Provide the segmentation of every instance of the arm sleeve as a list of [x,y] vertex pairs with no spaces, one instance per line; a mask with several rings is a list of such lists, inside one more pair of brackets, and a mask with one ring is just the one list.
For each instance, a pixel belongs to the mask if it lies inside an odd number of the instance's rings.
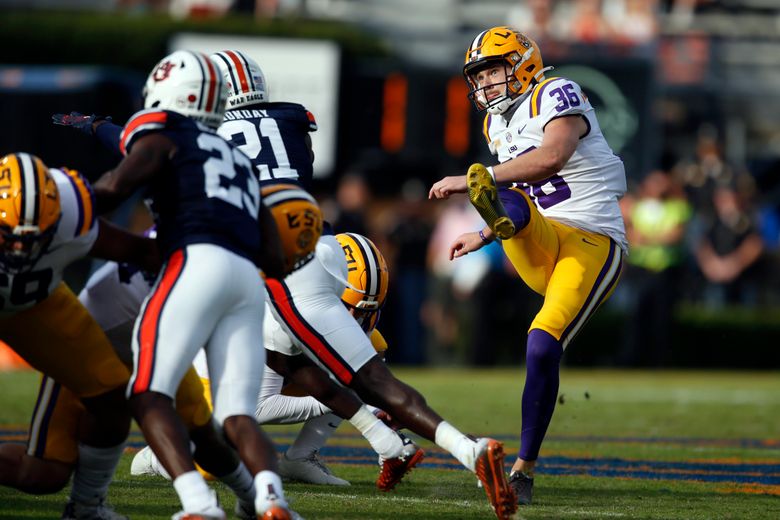
[[106,122],[98,126],[95,132],[95,136],[98,140],[106,149],[110,150],[120,157],[122,156],[119,145],[120,141],[120,135],[123,127],[110,122]]

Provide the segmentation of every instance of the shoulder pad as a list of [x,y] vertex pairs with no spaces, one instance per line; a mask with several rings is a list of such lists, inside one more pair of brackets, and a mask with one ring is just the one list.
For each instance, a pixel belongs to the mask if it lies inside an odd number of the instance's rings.
[[306,127],[309,132],[316,131],[318,127],[314,115],[303,106],[297,103],[285,102],[272,102],[266,104],[266,108],[273,117],[282,118],[300,123]]
[[122,154],[126,155],[129,151],[135,139],[146,132],[160,130],[166,127],[172,114],[166,111],[156,110],[151,109],[142,111],[135,114],[126,124],[120,135],[120,150]]
[[[91,187],[87,180],[77,171],[65,168],[50,170],[55,179],[61,192],[67,191],[71,193],[75,203],[76,215],[73,227],[73,237],[77,237],[85,234],[93,228],[95,222],[94,205],[94,195]],[[67,204],[65,201],[65,193],[61,193],[62,204]]]
[[547,79],[537,86],[531,96],[530,109],[530,117],[536,117],[541,116],[544,121],[548,121],[556,117],[584,113],[588,108],[588,104],[582,93],[580,86],[575,82],[566,78],[556,77]]

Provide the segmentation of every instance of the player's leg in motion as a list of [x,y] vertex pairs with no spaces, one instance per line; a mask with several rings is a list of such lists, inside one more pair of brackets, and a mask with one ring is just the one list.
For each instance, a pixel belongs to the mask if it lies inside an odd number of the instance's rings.
[[[200,347],[206,344],[217,325],[230,307],[230,298],[236,293],[225,290],[223,270],[231,272],[220,249],[212,246],[194,245],[174,252],[166,263],[155,287],[145,302],[133,333],[134,373],[128,386],[128,392],[135,417],[147,441],[173,479],[173,483],[184,509],[175,518],[196,512],[205,518],[224,518],[224,513],[218,504],[216,496],[196,470],[190,450],[190,441],[186,427],[175,411],[173,398],[180,383]],[[213,272],[203,273],[203,266],[213,264]]]
[[[291,380],[294,384],[356,427],[369,442],[372,447],[383,460],[391,461],[385,466],[394,468],[391,474],[384,470],[377,481],[377,485],[380,490],[389,491],[423,458],[423,451],[410,441],[391,429],[369,410],[355,394],[333,381],[323,369],[316,365],[305,355],[286,355],[276,351],[268,350],[268,365],[276,372]],[[279,348],[279,344],[270,344],[271,348]],[[366,337],[361,331],[357,337]]]
[[[289,424],[303,421],[304,423],[295,440],[279,460],[279,474],[285,479],[323,485],[335,485],[344,486],[351,484],[347,481],[335,476],[320,458],[318,453],[335,431],[343,419],[331,412],[325,405],[291,385],[284,389],[284,377],[266,365],[255,415],[258,424]],[[266,315],[266,323],[273,320],[272,316]],[[273,351],[267,354],[273,356]]]
[[356,374],[351,386],[365,402],[386,411],[397,421],[412,431],[433,442],[450,453],[467,468],[476,474],[482,482],[491,504],[498,518],[509,518],[516,509],[515,496],[508,484],[504,469],[504,458],[503,445],[494,439],[482,438],[475,441],[462,433],[446,421],[429,407],[424,397],[416,390],[396,378],[382,361],[377,356],[364,365]]
[[[545,220],[532,206],[525,195],[514,189],[499,190],[498,202],[516,225],[516,234],[504,242],[504,248],[518,273],[533,290],[545,296],[544,305],[531,324],[526,347],[526,379],[522,399],[522,425],[520,450],[511,470],[509,480],[520,505],[529,505],[532,500],[534,470],[541,446],[554,411],[559,385],[560,361],[565,348],[589,318],[610,295],[620,274],[623,259],[618,247],[607,237],[581,231]],[[558,263],[558,257],[576,258],[576,262]]]
[[532,496],[534,469],[539,452],[554,411],[559,385],[559,370],[563,349],[561,343],[547,332],[539,329],[533,329],[528,334],[526,354],[526,378],[522,398],[522,423],[520,451],[510,473],[510,483],[515,491],[520,505],[527,505],[531,503]]
[[[256,495],[255,506],[258,518],[286,519],[291,517],[278,472],[276,451],[271,441],[259,427],[254,416],[265,363],[265,351],[262,340],[265,305],[262,279],[252,263],[236,255],[226,255],[227,264],[220,269],[225,275],[220,283],[222,293],[237,295],[225,307],[225,313],[215,329],[205,348],[212,392],[215,418],[222,425],[227,439],[236,449],[253,478]],[[217,305],[221,303],[216,296]]]

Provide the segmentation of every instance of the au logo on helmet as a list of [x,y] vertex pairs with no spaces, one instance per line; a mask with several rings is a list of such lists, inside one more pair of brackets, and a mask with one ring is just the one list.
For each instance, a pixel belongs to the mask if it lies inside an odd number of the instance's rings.
[[170,77],[171,70],[177,66],[169,61],[165,61],[160,63],[152,73],[152,77],[156,82],[162,81]]
[[262,188],[261,192],[263,204],[269,209],[274,218],[279,232],[287,270],[291,271],[300,268],[313,258],[317,242],[322,234],[323,226],[322,213],[315,199],[308,193],[295,184],[274,184]]

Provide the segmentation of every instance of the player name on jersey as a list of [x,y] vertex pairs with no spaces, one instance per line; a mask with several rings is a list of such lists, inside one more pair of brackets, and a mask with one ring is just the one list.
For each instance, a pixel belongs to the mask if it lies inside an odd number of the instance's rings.
[[260,118],[269,117],[268,110],[246,109],[239,109],[225,112],[224,120],[234,120],[254,118]]

